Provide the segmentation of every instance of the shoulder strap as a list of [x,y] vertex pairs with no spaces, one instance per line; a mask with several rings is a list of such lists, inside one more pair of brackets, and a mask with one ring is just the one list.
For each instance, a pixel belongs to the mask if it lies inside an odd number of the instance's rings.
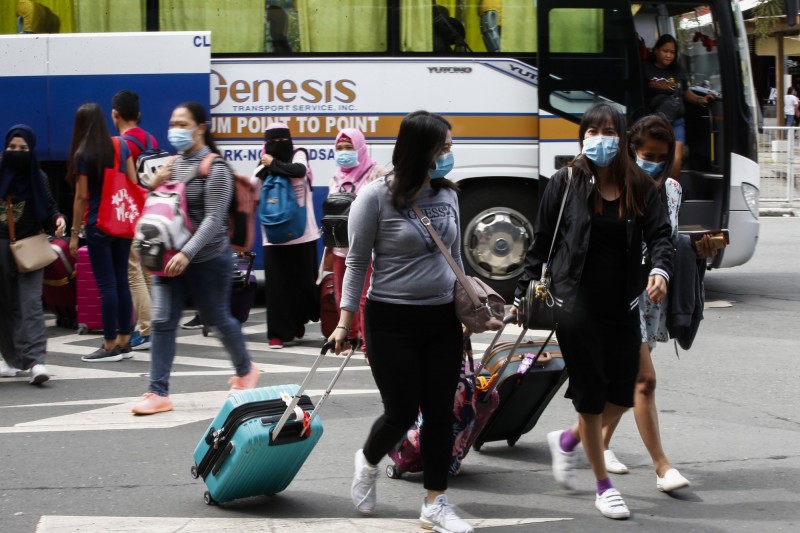
[[156,142],[155,144],[155,139],[152,134],[145,132],[146,145],[146,149],[149,150],[154,149]]
[[136,145],[141,151],[145,150],[145,148],[139,141],[139,140],[134,137],[130,135],[124,135],[123,134],[122,139],[129,141]]
[[211,165],[216,158],[220,156],[212,151],[211,153],[207,154],[201,162],[198,168],[197,177],[207,178],[210,171]]
[[476,309],[482,306],[480,299],[470,283],[453,258],[451,254],[442,241],[438,233],[433,227],[429,218],[423,214],[416,204],[412,204],[412,208],[419,220],[426,229],[444,256],[448,264],[455,274],[458,280],[464,289],[473,305]]
[[558,230],[562,216],[572,179],[572,167],[567,167],[568,171],[567,184],[562,199],[560,208],[549,251],[547,261],[543,269],[542,274],[544,276],[547,270],[551,260],[555,242],[557,238]]
[[125,169],[122,167],[122,158],[121,154],[122,148],[122,139],[117,136],[112,137],[112,142],[114,149],[114,168],[119,170],[124,173]]
[[10,240],[12,243],[16,241],[15,230],[15,226],[13,214],[11,207],[11,199],[10,195],[6,197],[7,222]]

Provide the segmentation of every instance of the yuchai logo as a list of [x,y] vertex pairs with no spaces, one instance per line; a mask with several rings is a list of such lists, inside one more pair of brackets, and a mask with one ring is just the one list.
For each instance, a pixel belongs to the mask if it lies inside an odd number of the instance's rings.
[[472,73],[472,68],[470,67],[428,67],[429,73]]
[[291,79],[273,80],[268,79],[254,80],[243,80],[239,79],[228,82],[219,72],[212,70],[212,97],[211,108],[215,108],[227,99],[236,104],[278,103],[282,104],[300,101],[313,104],[337,102],[345,104],[354,102],[356,98],[356,82],[347,79],[331,80],[319,80],[309,79],[297,81]]

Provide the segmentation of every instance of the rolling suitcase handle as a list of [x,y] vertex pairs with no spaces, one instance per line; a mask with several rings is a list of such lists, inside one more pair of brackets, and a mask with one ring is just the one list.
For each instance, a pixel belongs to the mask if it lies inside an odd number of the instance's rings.
[[[496,373],[496,375],[500,376],[514,356],[528,329],[523,327],[519,335],[509,353]],[[506,325],[514,321],[515,317],[511,314],[503,318],[503,327],[496,333],[494,338],[487,349],[484,355],[488,354],[497,342]],[[530,367],[531,369],[543,352],[554,334],[556,330],[551,330],[548,336],[532,361]],[[483,397],[486,401],[498,385],[498,380],[490,379],[489,385],[483,393]],[[475,374],[477,377],[483,369],[487,357],[482,357],[481,364]]]
[[[304,379],[298,390],[287,406],[283,414],[274,427],[271,432],[271,443],[276,443],[281,432],[289,418],[293,413],[300,400],[303,393],[309,384],[329,349],[336,345],[332,342],[326,342],[323,346],[320,355],[315,359],[314,363]],[[347,341],[351,344],[351,348],[329,384],[325,392],[307,419],[302,421],[302,428],[299,435],[303,435],[313,420],[317,415],[319,410],[328,397],[350,359],[361,343],[361,339],[350,339]]]

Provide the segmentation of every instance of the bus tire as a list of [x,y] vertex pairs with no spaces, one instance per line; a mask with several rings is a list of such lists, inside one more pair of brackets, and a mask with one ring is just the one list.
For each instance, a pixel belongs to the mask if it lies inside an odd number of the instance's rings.
[[538,203],[538,186],[536,180],[528,180],[522,185],[517,181],[497,179],[490,186],[465,187],[460,196],[462,243],[462,257],[466,273],[480,278],[497,291],[508,304],[512,303],[517,279],[522,272],[525,254],[533,238],[533,223]]

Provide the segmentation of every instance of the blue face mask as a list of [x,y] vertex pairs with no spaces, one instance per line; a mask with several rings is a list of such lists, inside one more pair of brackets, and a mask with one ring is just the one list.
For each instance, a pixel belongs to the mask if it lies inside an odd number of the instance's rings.
[[588,158],[596,165],[600,167],[604,167],[609,165],[616,155],[618,151],[619,141],[619,137],[615,136],[592,136],[594,137],[585,138],[583,142],[583,154]]
[[654,178],[660,175],[665,166],[665,162],[660,162],[658,163],[640,159],[637,154],[636,161],[637,165],[645,172],[649,175]]
[[170,128],[168,131],[168,140],[175,149],[180,152],[187,150],[195,144],[193,137],[194,129]]
[[429,173],[431,179],[436,179],[443,178],[454,168],[454,157],[452,151],[442,155],[435,160],[436,167],[430,170]]
[[343,150],[335,152],[335,161],[337,165],[341,168],[352,168],[357,167],[359,163],[358,158],[357,151],[351,150]]

